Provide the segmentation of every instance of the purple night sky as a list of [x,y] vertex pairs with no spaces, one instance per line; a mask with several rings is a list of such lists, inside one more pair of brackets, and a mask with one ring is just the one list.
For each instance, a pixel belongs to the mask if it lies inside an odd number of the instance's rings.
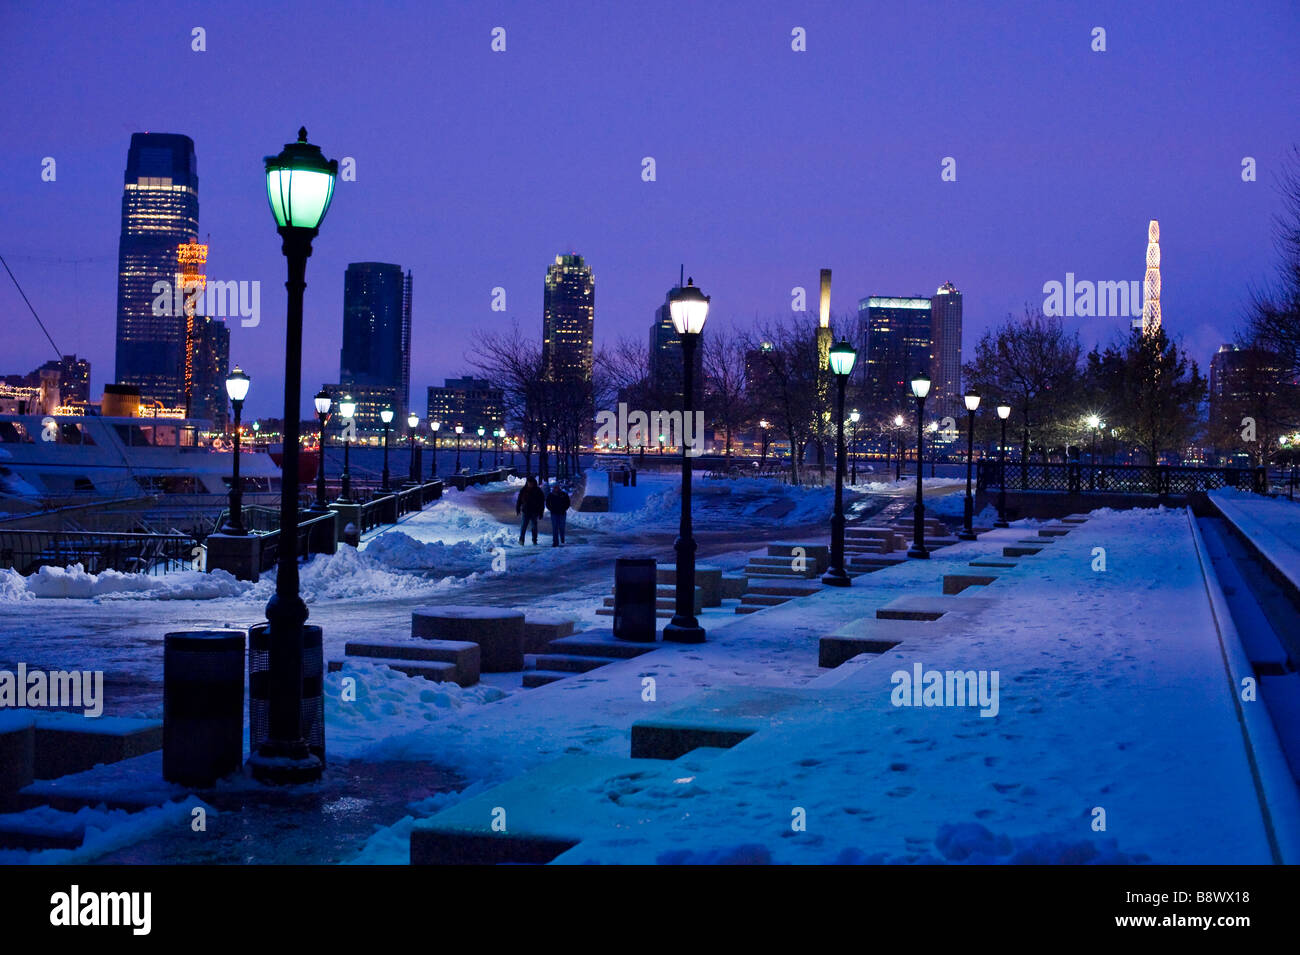
[[[1202,364],[1239,322],[1250,286],[1271,277],[1275,170],[1299,135],[1300,8],[1291,0],[1251,3],[610,3],[116,4],[6,3],[0,10],[0,176],[0,247],[61,349],[92,360],[94,399],[112,374],[121,182],[132,131],[189,134],[198,154],[201,240],[210,241],[209,278],[262,281],[262,325],[247,330],[232,320],[231,359],[252,374],[251,412],[276,414],[283,366],[284,262],[265,197],[261,161],[305,127],[330,158],[355,157],[358,181],[340,183],[308,268],[304,400],[338,373],[344,268],[349,261],[386,260],[414,270],[413,399],[422,410],[424,386],[463,371],[468,330],[519,321],[530,335],[540,334],[543,274],[557,252],[580,251],[596,271],[596,344],[645,334],[681,263],[713,299],[712,321],[742,324],[789,310],[792,286],[808,288],[812,323],[819,267],[834,269],[834,313],[847,314],[865,294],[928,295],[949,279],[965,294],[965,354],[983,331],[1042,296],[1044,281],[1142,279],[1148,218],[1161,220],[1164,325]],[[1,373],[27,372],[53,355],[8,277],[0,274]],[[1128,325],[1126,318],[1067,319],[1089,345]],[[957,182],[940,181],[942,157],[957,158]],[[507,52],[490,51],[491,28],[507,29]],[[1258,182],[1241,181],[1244,156],[1258,160]],[[807,53],[791,51],[792,28],[807,29]],[[490,310],[493,287],[506,288],[508,311]],[[643,156],[656,158],[657,182],[641,181]],[[191,52],[192,27],[205,28],[207,52]],[[1090,50],[1093,27],[1106,28],[1107,52]],[[45,156],[57,160],[57,182],[40,179]]]

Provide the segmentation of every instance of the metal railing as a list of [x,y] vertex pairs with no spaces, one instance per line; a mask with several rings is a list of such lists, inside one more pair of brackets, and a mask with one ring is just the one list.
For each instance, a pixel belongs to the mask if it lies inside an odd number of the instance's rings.
[[1235,487],[1263,494],[1268,489],[1264,468],[1224,467],[1200,467],[1165,465],[1119,465],[1072,463],[1043,463],[1008,461],[1002,464],[995,460],[977,462],[977,488],[982,491],[1004,487],[1008,490],[1069,493],[1102,493],[1165,496],[1203,492],[1225,487]]
[[[314,554],[333,553],[338,549],[335,537],[335,513],[303,512],[299,514],[297,550],[298,561],[303,562]],[[282,531],[278,528],[261,536],[259,571],[267,571],[276,566]]]
[[23,575],[35,573],[42,566],[65,567],[80,563],[88,573],[97,574],[109,570],[125,573],[162,573],[192,567],[198,542],[193,537],[179,534],[111,533],[71,531],[0,530],[0,568],[12,569]]

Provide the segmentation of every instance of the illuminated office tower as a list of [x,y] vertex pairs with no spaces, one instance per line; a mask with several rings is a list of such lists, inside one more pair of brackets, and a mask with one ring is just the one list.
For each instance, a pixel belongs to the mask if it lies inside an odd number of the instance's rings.
[[931,299],[932,349],[932,382],[931,397],[934,401],[933,406],[937,417],[950,416],[960,421],[965,413],[961,376],[962,328],[962,293],[950,282],[946,282]]
[[390,389],[397,399],[394,408],[395,420],[404,421],[409,407],[412,276],[398,265],[375,262],[349,263],[345,274],[343,335],[340,363],[340,384],[346,387]]
[[932,299],[916,297],[905,298],[873,296],[859,301],[859,352],[866,357],[863,385],[871,411],[882,415],[911,410],[914,404],[910,388],[912,377],[921,372],[932,378]]
[[167,296],[168,308],[154,308],[163,287],[172,291],[178,275],[178,247],[197,240],[199,210],[197,169],[194,145],[189,136],[160,133],[135,133],[131,138],[124,180],[119,248],[115,376],[118,383],[138,387],[142,398],[173,408],[185,406],[186,320],[184,310],[171,307],[176,297]]
[[579,254],[560,254],[547,269],[544,289],[543,341],[542,350],[543,368],[552,382],[561,387],[561,395],[585,406],[577,413],[583,424],[579,432],[580,441],[591,442],[594,429],[594,397],[591,391],[594,342],[594,274]]

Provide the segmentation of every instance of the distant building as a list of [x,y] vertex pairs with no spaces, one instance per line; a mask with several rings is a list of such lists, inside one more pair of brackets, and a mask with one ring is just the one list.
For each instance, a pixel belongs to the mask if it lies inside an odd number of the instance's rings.
[[862,382],[870,413],[885,415],[912,407],[911,379],[922,371],[934,380],[932,360],[932,326],[933,304],[930,298],[873,296],[859,301],[859,361],[865,356]]
[[[1222,438],[1234,435],[1243,429],[1243,417],[1256,418],[1257,440],[1262,441],[1275,435],[1279,429],[1291,425],[1290,414],[1294,414],[1296,387],[1287,377],[1283,362],[1277,355],[1261,349],[1240,347],[1234,344],[1223,344],[1211,359],[1209,370],[1209,432]],[[1271,420],[1258,420],[1264,413],[1271,413]]]
[[394,416],[390,427],[394,429],[405,428],[405,415],[398,413],[398,396],[397,387],[380,387],[338,383],[324,385],[323,390],[330,395],[332,400],[331,415],[327,429],[330,434],[338,434],[344,426],[344,420],[339,412],[338,403],[345,395],[350,396],[357,406],[354,416],[358,435],[382,435],[385,428],[380,413],[386,408],[393,408]]
[[225,430],[228,418],[228,396],[224,386],[230,370],[229,354],[230,344],[230,331],[224,319],[196,314],[194,318],[192,344],[191,417],[213,421],[214,430]]
[[140,388],[142,398],[169,407],[185,407],[185,314],[155,314],[154,304],[160,294],[154,283],[163,282],[170,291],[178,279],[177,248],[182,244],[197,240],[199,211],[197,166],[193,141],[188,136],[162,133],[134,133],[131,139],[124,179],[119,247],[115,381]]
[[[679,286],[670,289],[666,295],[665,302],[656,309],[655,320],[650,329],[648,359],[649,383],[652,394],[667,404],[667,411],[681,406],[683,378],[683,356],[680,338],[672,321],[670,303],[673,296],[681,290]],[[701,334],[701,341],[694,354],[694,407],[702,407],[703,383],[703,351]]]
[[343,336],[340,360],[340,385],[368,391],[381,388],[391,395],[396,418],[405,419],[409,405],[412,279],[399,265],[374,262],[348,264],[345,274]]
[[9,386],[9,393],[11,397],[19,394],[22,389],[34,389],[33,394],[45,387],[47,392],[52,382],[58,389],[60,398],[58,404],[62,406],[85,406],[89,401],[90,364],[86,359],[79,359],[73,354],[49,361],[25,375],[12,374],[0,377],[0,383]]
[[462,424],[465,434],[475,433],[481,425],[489,436],[495,428],[504,427],[504,397],[502,389],[492,386],[488,380],[465,377],[445,380],[444,387],[429,386],[427,392],[427,422],[441,421],[440,434],[453,433],[455,425]]
[[932,354],[932,388],[928,407],[931,403],[937,417],[950,416],[962,422],[965,408],[961,377],[962,353],[962,293],[949,281],[939,288],[931,300]]

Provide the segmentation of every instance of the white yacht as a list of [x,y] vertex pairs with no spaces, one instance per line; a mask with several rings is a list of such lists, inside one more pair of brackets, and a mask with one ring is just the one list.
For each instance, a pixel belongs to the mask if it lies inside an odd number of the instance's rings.
[[[30,514],[78,505],[115,502],[153,512],[214,513],[223,506],[232,482],[233,446],[228,437],[207,438],[211,422],[179,418],[28,415],[0,414],[0,514]],[[245,504],[275,504],[279,500],[280,470],[270,456],[245,444],[241,447],[240,466]]]

